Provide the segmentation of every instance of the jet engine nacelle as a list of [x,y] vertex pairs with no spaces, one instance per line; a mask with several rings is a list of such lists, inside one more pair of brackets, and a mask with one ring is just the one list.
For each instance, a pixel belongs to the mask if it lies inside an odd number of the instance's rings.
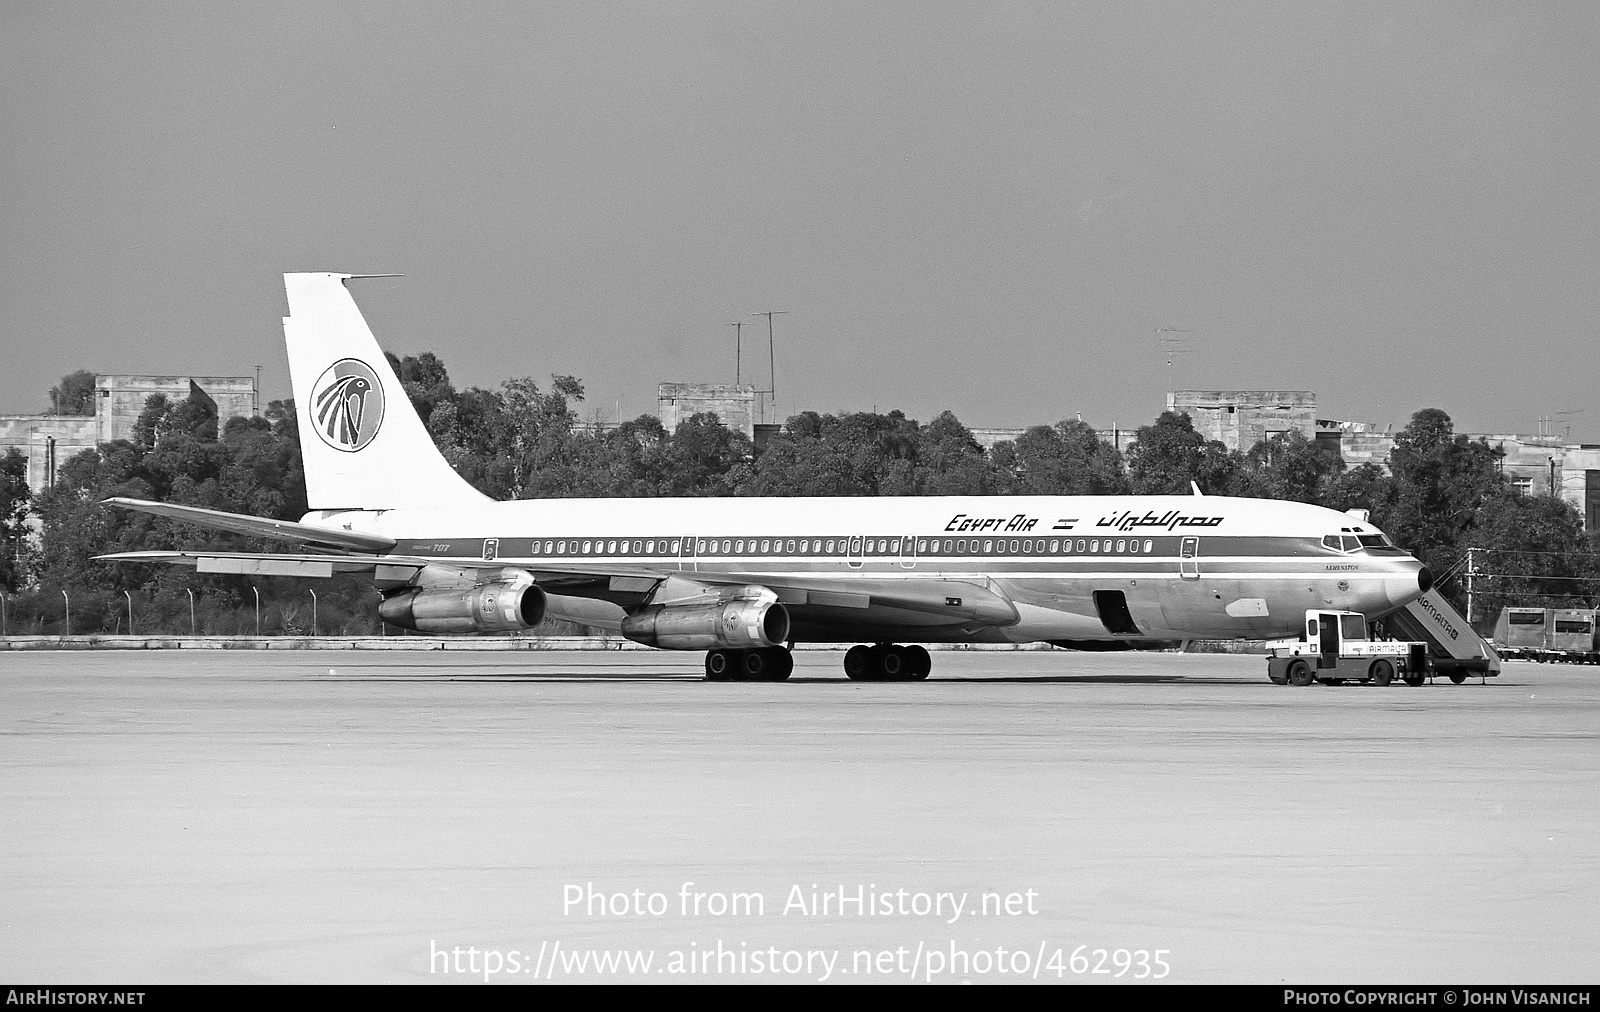
[[379,614],[387,623],[427,633],[505,632],[530,628],[542,622],[546,607],[546,598],[543,589],[530,583],[497,582],[465,589],[414,589],[388,597],[379,606]]
[[786,608],[778,602],[742,600],[710,605],[678,606],[654,606],[624,618],[621,625],[621,633],[630,639],[647,645],[669,649],[740,649],[777,646],[789,638],[790,622]]

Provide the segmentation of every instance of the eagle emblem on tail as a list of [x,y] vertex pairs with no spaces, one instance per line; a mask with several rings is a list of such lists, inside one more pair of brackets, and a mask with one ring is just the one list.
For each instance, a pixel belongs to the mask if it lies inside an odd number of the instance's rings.
[[345,359],[331,366],[318,381],[314,389],[311,408],[314,428],[323,441],[333,448],[349,452],[358,451],[370,443],[382,421],[383,409],[383,390],[378,378],[365,363],[355,359]]

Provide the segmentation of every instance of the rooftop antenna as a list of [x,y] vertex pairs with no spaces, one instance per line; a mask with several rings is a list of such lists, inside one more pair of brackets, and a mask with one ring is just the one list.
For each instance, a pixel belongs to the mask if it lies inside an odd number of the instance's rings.
[[1168,380],[1167,384],[1169,392],[1174,389],[1172,377],[1172,368],[1175,356],[1189,353],[1188,338],[1167,336],[1172,335],[1193,333],[1189,330],[1177,328],[1163,327],[1155,330],[1155,336],[1158,343],[1158,347],[1166,356],[1166,362],[1168,374]]
[[742,375],[741,369],[742,333],[742,327],[748,324],[743,321],[736,321],[726,324],[736,329],[736,386],[741,385]]
[[1554,416],[1554,421],[1558,424],[1563,425],[1565,430],[1564,441],[1570,441],[1571,427],[1571,419],[1573,415],[1584,413],[1585,409],[1569,409],[1556,412]]
[[789,311],[765,311],[752,314],[754,316],[766,316],[769,326],[769,388],[766,392],[772,397],[772,405],[776,406],[775,371],[775,359],[773,333],[773,316],[778,315],[787,315]]

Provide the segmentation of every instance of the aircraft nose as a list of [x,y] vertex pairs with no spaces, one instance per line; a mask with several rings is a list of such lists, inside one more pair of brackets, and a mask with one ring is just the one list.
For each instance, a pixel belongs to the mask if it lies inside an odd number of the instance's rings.
[[1427,566],[1412,560],[1402,569],[1392,573],[1384,580],[1384,590],[1390,604],[1397,608],[1406,606],[1433,587],[1433,574]]

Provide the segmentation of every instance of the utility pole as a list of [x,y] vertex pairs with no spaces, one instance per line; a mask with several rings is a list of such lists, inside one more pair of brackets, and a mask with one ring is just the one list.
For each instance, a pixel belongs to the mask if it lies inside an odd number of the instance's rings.
[[742,327],[747,324],[743,321],[736,321],[726,324],[736,329],[736,386],[742,385],[741,359],[742,339]]
[[1467,604],[1466,617],[1469,628],[1472,622],[1474,595],[1474,578],[1475,574],[1474,561],[1474,548],[1467,548],[1466,585]]

